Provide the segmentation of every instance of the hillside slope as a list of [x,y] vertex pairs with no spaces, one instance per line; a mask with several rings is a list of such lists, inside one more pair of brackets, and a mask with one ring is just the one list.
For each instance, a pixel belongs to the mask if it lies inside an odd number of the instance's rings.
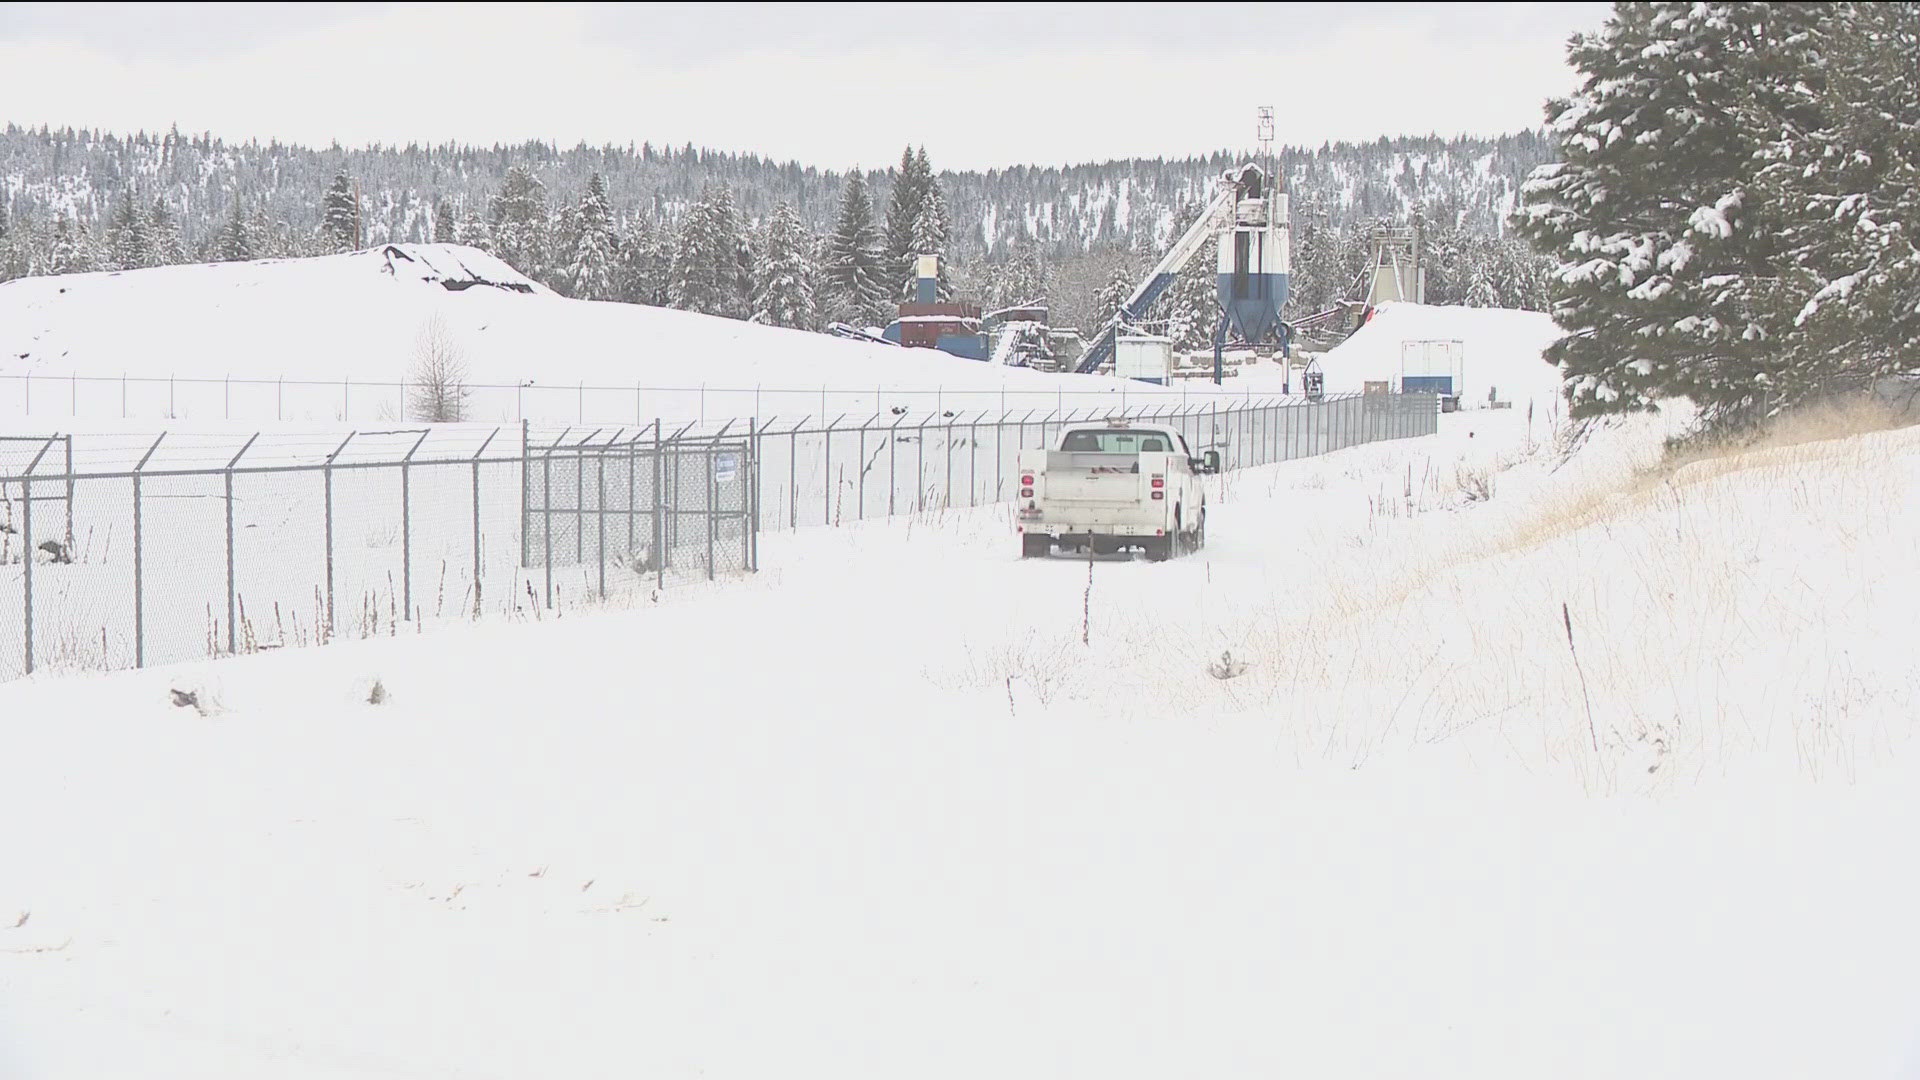
[[[915,408],[933,408],[936,389],[975,394],[973,409],[999,403],[1002,389],[1017,403],[1097,404],[1122,393],[1121,382],[1106,377],[1043,373],[974,362],[927,349],[910,350],[642,305],[577,301],[557,296],[482,251],[453,245],[390,245],[353,253],[315,258],[208,264],[22,279],[0,284],[0,375],[112,377],[113,406],[119,407],[118,376],[307,381],[326,385],[325,408],[339,403],[341,381],[397,383],[409,376],[420,331],[437,316],[465,357],[469,382],[507,389],[489,399],[483,419],[514,419],[514,387],[525,381],[564,392],[564,412],[574,412],[573,387],[734,388],[748,393],[700,405],[708,416],[824,411],[822,389],[857,391],[859,398],[836,407],[875,411],[875,391],[927,392]],[[647,403],[646,415],[691,416],[693,406],[681,395]],[[1164,391],[1128,382],[1124,392],[1138,397]],[[628,393],[619,407],[630,416],[635,403]]]

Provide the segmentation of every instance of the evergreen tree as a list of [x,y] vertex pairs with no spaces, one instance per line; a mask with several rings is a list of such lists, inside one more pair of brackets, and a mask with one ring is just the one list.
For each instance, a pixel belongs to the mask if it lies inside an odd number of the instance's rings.
[[109,231],[110,261],[114,267],[124,270],[144,268],[156,264],[155,252],[146,216],[135,204],[132,189],[128,188],[123,192]]
[[669,287],[673,250],[672,240],[647,215],[640,215],[630,220],[619,243],[620,258],[619,275],[620,298],[626,302],[656,306],[667,306],[669,302]]
[[915,256],[926,252],[918,251],[917,232],[926,210],[933,183],[923,148],[918,154],[909,145],[903,151],[900,165],[896,173],[885,225],[885,252],[890,281],[903,282],[900,292],[901,297],[912,297],[916,276]]
[[893,293],[878,230],[874,227],[872,205],[864,177],[857,168],[848,174],[842,197],[838,220],[829,242],[825,265],[829,284],[828,311],[840,317],[838,321],[850,321],[866,324],[882,324],[890,318],[885,303]]
[[457,243],[489,252],[493,250],[491,234],[475,203],[469,202],[465,209],[465,215],[456,226],[454,234]]
[[55,274],[82,273],[97,269],[90,236],[84,221],[78,220],[63,210],[57,216],[51,240],[49,271]]
[[262,257],[258,250],[260,242],[253,222],[246,213],[241,200],[236,197],[233,201],[231,215],[219,242],[217,258],[222,261],[244,261]]
[[730,191],[725,184],[709,185],[681,223],[676,242],[670,277],[670,300],[675,308],[731,318],[745,318],[749,313],[739,284],[739,234]]
[[568,275],[572,297],[589,300],[612,300],[617,298],[616,273],[618,258],[611,211],[604,182],[597,172],[591,178],[574,217],[573,228],[575,239]]
[[1094,317],[1089,324],[1089,330],[1096,332],[1108,324],[1120,313],[1121,307],[1137,286],[1140,273],[1131,259],[1122,259],[1116,262],[1095,295]]
[[516,165],[509,169],[499,194],[492,199],[490,230],[491,252],[528,276],[543,280],[545,275],[549,220],[544,186],[526,166]]
[[[1172,338],[1180,349],[1190,351],[1209,349],[1220,318],[1216,262],[1203,251],[1178,272],[1173,282],[1154,305],[1154,320],[1164,323],[1164,335]],[[1187,202],[1176,213],[1172,236],[1179,237],[1198,219],[1203,208],[1198,202]]]
[[458,232],[450,203],[443,197],[435,197],[434,204],[432,242],[440,244],[456,243]]
[[147,215],[147,230],[150,236],[155,265],[178,265],[188,261],[187,254],[178,224],[168,208],[163,198],[156,198]]
[[814,329],[818,315],[813,289],[815,272],[812,257],[815,240],[790,203],[780,203],[766,223],[754,293],[756,302],[752,321],[775,326],[804,329]]
[[1780,280],[1780,305],[1789,322],[1776,339],[1775,402],[1786,403],[1833,389],[1866,385],[1881,377],[1913,369],[1920,354],[1920,103],[1920,3],[1855,3],[1845,5],[1809,30],[1805,51],[1818,61],[1813,70],[1787,81],[1780,109],[1770,112],[1765,101],[1746,103],[1763,135],[1758,154],[1757,195],[1768,204],[1783,208],[1781,237],[1791,268]]
[[1563,368],[1571,411],[1577,417],[1644,407],[1660,397],[1688,396],[1711,422],[1750,415],[1782,391],[1777,338],[1792,322],[1781,317],[1781,281],[1791,265],[1782,217],[1803,212],[1767,202],[1752,177],[1763,134],[1757,116],[1805,130],[1809,104],[1790,88],[1800,80],[1820,80],[1808,32],[1835,15],[1837,4],[1619,3],[1602,31],[1575,37],[1569,55],[1583,82],[1573,99],[1550,102],[1547,112],[1565,161],[1539,169],[1526,189],[1516,228],[1560,261],[1553,314],[1567,333],[1546,354]]
[[1038,243],[1030,236],[1012,244],[1002,264],[990,298],[991,306],[998,308],[1045,302],[1048,298],[1049,273]]
[[329,251],[347,251],[357,249],[360,239],[359,210],[352,181],[343,171],[336,174],[323,198],[321,230]]
[[912,296],[917,278],[917,255],[928,254],[939,256],[936,298],[943,301],[950,300],[953,293],[949,255],[951,244],[951,236],[946,214],[944,198],[937,185],[928,177],[929,184],[914,228],[910,246],[914,255],[909,261],[911,269],[904,296]]

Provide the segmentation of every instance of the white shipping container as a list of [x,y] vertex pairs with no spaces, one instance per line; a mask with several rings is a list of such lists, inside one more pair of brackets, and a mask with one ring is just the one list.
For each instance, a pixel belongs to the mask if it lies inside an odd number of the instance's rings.
[[1145,335],[1120,336],[1116,339],[1115,362],[1115,375],[1124,378],[1150,380],[1163,383],[1171,379],[1173,366],[1173,341],[1169,338]]

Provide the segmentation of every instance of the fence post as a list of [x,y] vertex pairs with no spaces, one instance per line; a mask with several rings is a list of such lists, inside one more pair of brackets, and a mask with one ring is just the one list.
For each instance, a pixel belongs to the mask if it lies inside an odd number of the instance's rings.
[[237,593],[235,551],[234,498],[233,492],[234,471],[240,459],[259,436],[258,431],[246,441],[224,469],[226,534],[228,655],[237,655],[236,600]]
[[663,476],[662,433],[661,420],[657,417],[654,424],[654,444],[653,463],[654,475],[652,504],[653,554],[655,565],[657,589],[664,589],[665,545],[665,533],[662,510],[664,503]]
[[223,403],[224,419],[231,420],[231,397],[230,393],[231,379],[230,373],[223,377]]
[[70,558],[74,545],[74,511],[75,479],[73,457],[73,436],[69,434],[63,437],[64,446],[65,490],[65,518],[64,541]]
[[543,479],[542,484],[544,603],[545,608],[551,610],[553,605],[552,594],[552,521],[551,460],[552,448],[548,447],[542,454]]
[[478,619],[482,614],[482,562],[480,504],[480,468],[482,456],[499,431],[497,426],[474,454],[471,465],[472,475],[473,575],[474,597],[473,618]]
[[867,458],[865,452],[865,443],[870,420],[863,420],[860,426],[857,463],[859,467],[857,473],[856,520],[865,520],[864,510],[865,474]]
[[144,667],[143,523],[142,518],[142,470],[165,437],[164,431],[156,439],[134,468],[132,477],[133,501],[134,653],[134,667]]
[[977,475],[978,441],[977,437],[978,419],[969,424],[969,499],[968,504],[970,508],[978,505],[979,490],[977,483]]
[[[833,481],[831,463],[832,432],[839,421],[845,414],[828,423],[824,433],[823,496],[823,525],[835,525],[831,505],[835,486]],[[825,395],[823,389],[823,405]]]
[[755,431],[750,443],[749,452],[752,456],[752,469],[750,480],[749,496],[751,501],[751,529],[748,540],[748,570],[758,572],[758,539],[762,526],[760,437],[756,415],[754,419]]
[[605,465],[606,453],[597,454],[596,537],[598,560],[598,588],[599,598],[604,601],[606,593],[605,587],[606,569],[605,538]]
[[403,584],[402,619],[418,622],[411,601],[411,541],[410,518],[410,461],[428,436],[431,429],[425,429],[401,461],[402,495]]
[[530,462],[529,455],[529,429],[527,421],[523,417],[520,422],[522,440],[521,455],[521,526],[520,530],[521,548],[519,567],[524,570],[530,562],[529,513]]
[[333,496],[332,469],[334,461],[357,433],[351,431],[345,440],[326,458],[323,467],[325,502],[325,553],[326,617],[325,634],[328,641],[332,640],[336,625],[335,618]]
[[805,422],[805,418],[794,426],[790,439],[789,480],[788,499],[790,515],[790,529],[797,529],[797,512],[798,500],[797,477],[797,438],[800,426]]
[[637,505],[637,445],[639,434],[636,430],[636,435],[628,441],[629,459],[628,470],[629,476],[627,514],[627,549],[629,560],[632,555],[635,536]]
[[[924,462],[925,439],[928,421],[923,421],[918,427],[916,439],[916,493],[915,504],[916,512],[924,511],[925,485],[926,480]],[[930,414],[929,421],[934,417]]]
[[22,556],[24,580],[24,633],[25,647],[24,674],[32,675],[34,657],[33,568],[35,559],[32,528],[32,513],[31,476],[22,477],[22,525],[23,547]]
[[717,484],[715,474],[715,462],[717,442],[709,442],[706,447],[705,462],[705,499],[707,543],[707,556],[706,567],[708,581],[714,580],[715,575],[715,547]]

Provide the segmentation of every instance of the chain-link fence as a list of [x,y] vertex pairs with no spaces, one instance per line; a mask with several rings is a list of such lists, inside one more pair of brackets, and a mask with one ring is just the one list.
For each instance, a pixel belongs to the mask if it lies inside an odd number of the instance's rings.
[[44,669],[113,669],[392,634],[432,621],[535,610],[753,568],[754,465],[750,438],[659,438],[651,439],[534,442],[526,427],[359,432],[317,440],[310,436],[162,436],[132,447],[122,437],[96,436],[78,452],[72,435],[0,440],[0,680]]
[[664,588],[675,583],[757,568],[755,517],[757,471],[752,438],[743,425],[737,438],[724,432],[697,435],[684,428],[669,434],[657,420],[648,430],[575,433],[567,430],[543,445],[528,445],[526,463],[523,565],[540,571],[538,587],[545,606],[551,606],[572,587],[602,597],[640,587]]
[[1193,451],[1220,450],[1223,469],[1239,469],[1321,454],[1362,443],[1432,434],[1438,427],[1439,398],[1431,394],[1349,394],[1310,400],[1300,397],[1137,405],[1133,409],[1025,410],[1010,412],[898,412],[876,416],[773,418],[752,425],[762,467],[760,528],[791,528],[997,503],[1010,496],[1009,478],[1019,450],[1052,446],[1065,426],[1123,414],[1136,421],[1165,423],[1181,429]]
[[[908,413],[753,421],[671,427],[659,421],[617,430],[443,427],[345,434],[166,435],[132,444],[123,436],[0,437],[0,680],[42,669],[112,669],[399,633],[430,621],[547,609],[756,569],[761,528],[806,526],[991,504],[1005,499],[1018,450],[1050,446],[1067,424],[1119,415],[1119,410]],[[1179,427],[1196,453],[1218,449],[1225,469],[1249,467],[1436,431],[1439,400],[1428,393],[1137,406],[1125,415]]]

